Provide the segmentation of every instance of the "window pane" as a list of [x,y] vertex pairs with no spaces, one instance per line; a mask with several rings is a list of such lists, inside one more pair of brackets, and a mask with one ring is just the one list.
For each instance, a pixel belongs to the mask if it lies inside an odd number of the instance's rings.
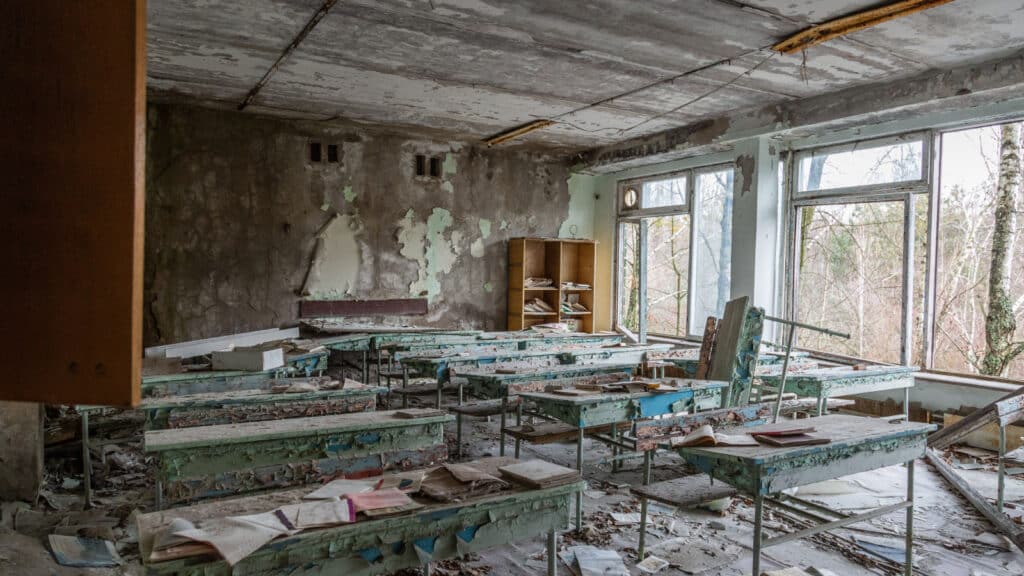
[[817,151],[806,155],[801,155],[798,165],[799,192],[826,190],[830,189],[919,180],[922,178],[922,141],[918,140],[877,146]]
[[[938,259],[936,290],[934,369],[968,373],[993,373],[991,361],[997,360],[995,374],[1017,379],[1024,378],[1024,354],[1010,356],[1005,348],[989,349],[990,335],[1000,340],[996,333],[989,335],[986,328],[986,316],[991,308],[989,296],[998,192],[1003,136],[1008,136],[1004,151],[1020,155],[1021,141],[1020,124],[1013,124],[1005,132],[1000,125],[944,134],[942,138],[941,179],[941,204],[937,251]],[[1005,222],[1017,241],[1003,244],[1010,274],[1005,285],[1011,312],[1008,319],[1016,324],[1016,334],[1008,339],[1017,342],[1024,340],[1024,237],[1024,219],[1018,215],[1015,223],[1008,217]],[[999,372],[1000,356],[1005,360],[1005,371]],[[1018,211],[1021,205],[1019,184],[1016,191]],[[987,370],[984,358],[990,356]]]
[[685,337],[686,332],[688,283],[690,220],[687,214],[648,219],[647,271],[648,333]]
[[635,333],[639,330],[639,303],[638,299],[639,267],[638,251],[640,226],[635,222],[626,222],[619,225],[618,301],[618,324],[623,327]]
[[696,232],[694,283],[694,316],[691,320],[690,334],[702,334],[707,316],[721,317],[730,295],[733,186],[733,169],[696,174],[696,211],[694,215],[697,227]]
[[903,202],[830,205],[801,208],[799,237],[799,290],[797,303],[798,321],[851,334],[850,340],[834,338],[808,330],[798,330],[797,339],[802,347],[863,358],[896,363],[900,361],[904,209]]
[[687,180],[685,176],[655,181],[644,182],[642,186],[642,196],[641,207],[645,209],[653,208],[686,205]]

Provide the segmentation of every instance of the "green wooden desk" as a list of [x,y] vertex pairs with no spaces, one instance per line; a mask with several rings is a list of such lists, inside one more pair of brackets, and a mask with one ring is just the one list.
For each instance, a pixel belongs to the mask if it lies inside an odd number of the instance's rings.
[[149,431],[144,433],[144,450],[159,457],[156,476],[157,506],[161,508],[165,497],[174,504],[315,482],[334,476],[357,477],[381,474],[385,470],[414,468],[444,461],[448,455],[443,434],[444,425],[455,419],[449,415],[433,415],[402,419],[392,412],[365,412],[315,417]]
[[557,561],[557,535],[564,527],[572,495],[582,493],[586,483],[578,481],[545,489],[531,489],[515,484],[510,490],[457,503],[440,503],[415,496],[425,507],[380,519],[360,519],[355,523],[304,531],[294,536],[274,540],[232,567],[215,555],[208,554],[160,562],[149,562],[155,536],[177,517],[196,523],[208,518],[262,513],[281,505],[298,502],[310,489],[296,489],[145,514],[138,516],[139,544],[145,572],[148,576],[275,576],[283,574],[365,576],[390,574],[409,568],[429,567],[430,563],[474,553],[543,535],[547,536],[547,575],[555,576]]
[[[869,519],[906,508],[906,551],[905,576],[912,576],[914,461],[925,453],[928,433],[936,429],[936,425],[911,422],[892,423],[881,419],[841,415],[830,415],[807,420],[784,422],[744,428],[743,432],[750,434],[808,424],[812,424],[816,429],[815,435],[831,438],[831,444],[782,448],[768,446],[681,448],[677,450],[681,456],[713,478],[726,483],[754,499],[755,508],[753,554],[753,574],[760,574],[761,549]],[[791,508],[802,501],[794,497],[771,498],[785,490],[866,471],[876,470],[905,462],[907,470],[907,497],[905,501],[855,515],[841,515],[839,519],[796,532],[765,540],[762,533],[763,511],[767,500],[773,505]]]
[[582,349],[565,351],[560,356],[561,361],[568,364],[575,363],[605,361],[631,362],[638,364],[642,362],[648,357],[671,350],[672,344],[647,344],[645,345],[632,345],[593,347]]
[[273,393],[268,390],[245,390],[144,399],[136,409],[146,413],[145,430],[153,430],[235,423],[358,412],[373,412],[376,408],[378,394],[385,392],[385,387],[361,386],[339,389],[297,393]]
[[[799,372],[787,376],[785,392],[792,392],[800,396],[817,398],[819,403],[818,415],[823,415],[825,408],[824,400],[833,396],[845,396],[896,389],[904,389],[904,398],[905,418],[909,418],[909,389],[915,385],[914,374],[918,371],[918,367],[877,365],[864,370],[855,370],[851,367],[824,368]],[[778,388],[781,379],[781,375],[764,375],[759,377],[763,384]]]
[[303,354],[287,354],[284,367],[260,372],[244,371],[207,370],[148,376],[143,376],[141,384],[141,394],[143,398],[163,396],[169,396],[265,388],[271,380],[283,377],[303,375],[310,376],[315,372],[321,374],[327,367],[328,351]]
[[[618,424],[638,419],[683,412],[693,412],[716,407],[720,404],[722,391],[728,389],[728,382],[675,380],[682,389],[670,392],[647,392],[631,393],[607,392],[573,396],[543,392],[522,392],[520,396],[535,403],[539,415],[557,420],[578,429],[576,464],[582,475],[583,442],[586,429],[611,425],[612,441],[617,441]],[[582,501],[577,497],[576,525],[579,529],[582,524]]]

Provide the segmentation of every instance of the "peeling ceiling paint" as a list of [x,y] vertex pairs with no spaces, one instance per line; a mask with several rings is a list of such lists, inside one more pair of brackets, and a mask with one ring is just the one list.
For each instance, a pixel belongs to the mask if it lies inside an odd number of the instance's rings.
[[[796,56],[777,56],[751,74],[737,78],[765,56],[758,50],[810,25],[876,4],[875,0],[694,0],[683,3],[667,0],[630,1],[464,0],[354,0],[337,4],[278,70],[250,108],[257,113],[324,120],[336,118],[442,132],[458,139],[478,139],[536,119],[556,117],[598,101],[724,59],[727,63],[563,118],[566,122],[526,135],[511,145],[544,146],[565,151],[604,145],[723,115],[874,82],[904,78],[928,70],[996,58],[1024,48],[1024,3],[997,0],[954,2],[837,39]],[[151,95],[235,108],[320,5],[320,0],[166,0],[148,3],[147,72]],[[675,112],[665,113],[713,90],[718,91]],[[447,155],[443,173],[455,174],[453,156]],[[663,113],[664,117],[630,128]]]

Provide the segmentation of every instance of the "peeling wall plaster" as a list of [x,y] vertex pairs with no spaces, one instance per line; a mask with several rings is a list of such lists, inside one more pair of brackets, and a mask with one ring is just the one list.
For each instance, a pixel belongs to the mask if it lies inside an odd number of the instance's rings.
[[[481,148],[335,124],[280,120],[187,106],[150,103],[148,118],[145,284],[145,345],[192,339],[295,323],[300,291],[315,251],[317,234],[322,232],[324,247],[318,278],[312,278],[310,298],[404,298],[424,293],[431,300],[429,316],[386,318],[386,322],[504,330],[506,317],[507,239],[519,236],[556,236],[565,222],[574,222],[582,235],[592,218],[585,203],[569,193],[567,164],[560,159],[525,152]],[[441,179],[414,176],[414,155],[443,156]],[[339,163],[309,163],[308,143],[339,144]],[[334,212],[341,216],[326,230],[321,230]]]

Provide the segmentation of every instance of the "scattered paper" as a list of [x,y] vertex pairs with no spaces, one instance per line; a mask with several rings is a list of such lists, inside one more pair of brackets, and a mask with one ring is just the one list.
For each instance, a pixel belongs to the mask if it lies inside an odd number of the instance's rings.
[[[288,534],[288,530],[278,521],[279,530],[271,527],[269,521],[253,522],[238,518],[214,518],[204,522],[200,528],[180,532],[175,535],[212,545],[229,565],[234,565],[277,537]],[[257,516],[273,516],[273,512]]]
[[613,520],[616,525],[630,525],[639,524],[641,520],[639,513],[620,513],[614,512],[610,514]]
[[123,562],[115,548],[113,542],[99,539],[51,534],[48,539],[52,553],[57,563],[63,566],[87,568],[119,566]]
[[381,479],[377,478],[371,479],[361,479],[357,480],[341,479],[330,482],[322,486],[315,491],[304,496],[303,499],[308,500],[326,500],[343,497],[349,494],[355,494],[373,491],[378,485]]
[[642,572],[649,574],[654,574],[667,567],[670,565],[668,561],[652,555],[650,555],[641,562],[635,565]]

